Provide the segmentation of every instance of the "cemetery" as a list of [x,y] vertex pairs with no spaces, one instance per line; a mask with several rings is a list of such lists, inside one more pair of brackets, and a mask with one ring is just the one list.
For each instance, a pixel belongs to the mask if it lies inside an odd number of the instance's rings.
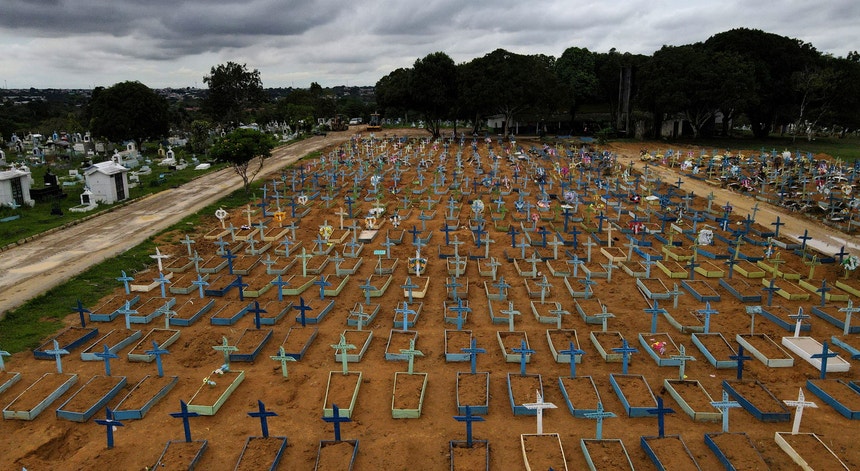
[[[32,443],[0,445],[0,468],[44,469],[61,458],[125,469],[504,469],[858,469],[860,456],[849,433],[860,417],[860,321],[852,319],[860,294],[856,237],[843,233],[844,246],[834,247],[784,228],[785,186],[810,181],[795,198],[811,205],[856,201],[846,193],[812,191],[816,174],[845,173],[850,186],[860,166],[789,151],[797,165],[778,166],[787,156],[774,150],[745,151],[744,156],[703,149],[663,150],[643,163],[618,147],[597,148],[576,138],[552,143],[499,137],[446,139],[353,135],[345,141],[266,177],[241,206],[205,213],[193,231],[158,236],[148,265],[117,271],[113,293],[91,306],[70,302],[66,326],[32,351],[9,355],[0,349],[0,430],[6,435],[37,431]],[[763,168],[767,174],[755,196],[727,192],[728,183]],[[837,222],[828,209],[829,222],[847,233],[854,231],[856,210]],[[741,199],[755,201],[749,214],[734,209]]]

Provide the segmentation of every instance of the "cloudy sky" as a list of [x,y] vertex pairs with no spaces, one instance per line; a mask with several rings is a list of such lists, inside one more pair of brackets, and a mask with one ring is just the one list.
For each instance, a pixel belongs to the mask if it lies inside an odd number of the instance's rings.
[[534,0],[135,0],[0,0],[0,78],[5,88],[88,88],[111,85],[124,80],[138,80],[151,87],[204,87],[202,79],[214,65],[234,61],[259,70],[265,87],[307,87],[313,80],[323,85],[374,85],[378,79],[399,67],[410,67],[417,58],[443,50],[459,64],[500,48],[523,54],[541,53],[558,57],[568,46],[584,47],[597,52],[618,51],[651,55],[663,45],[682,45],[706,40],[711,35],[738,27],[753,28],[809,42],[820,51],[843,57],[850,51],[860,50],[860,0],[825,0],[821,2],[789,0]]

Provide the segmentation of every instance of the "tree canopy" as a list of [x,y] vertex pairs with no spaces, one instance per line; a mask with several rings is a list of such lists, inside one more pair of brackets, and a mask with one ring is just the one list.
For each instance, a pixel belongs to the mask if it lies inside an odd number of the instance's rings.
[[113,141],[135,140],[138,144],[147,139],[164,137],[169,131],[167,101],[145,85],[136,81],[125,81],[106,88],[99,87],[93,90],[92,97],[86,111],[90,118],[90,128],[94,135],[101,136]]
[[[210,154],[215,160],[228,163],[232,166],[233,170],[242,178],[245,190],[249,190],[250,182],[262,169],[265,159],[271,156],[271,152],[275,145],[274,138],[267,134],[251,129],[239,128],[225,136],[215,143],[211,149]],[[256,164],[252,163],[256,159]]]
[[210,88],[204,101],[204,105],[214,121],[223,124],[237,124],[242,121],[247,109],[258,105],[265,101],[266,97],[258,69],[248,70],[246,64],[239,64],[232,61],[212,67],[209,74],[202,79]]

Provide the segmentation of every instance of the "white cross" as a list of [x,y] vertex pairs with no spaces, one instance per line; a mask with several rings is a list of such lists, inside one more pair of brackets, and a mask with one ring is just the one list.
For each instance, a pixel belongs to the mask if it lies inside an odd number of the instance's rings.
[[163,272],[163,264],[162,260],[170,257],[170,255],[166,254],[161,254],[161,253],[158,247],[156,247],[156,254],[154,255],[150,255],[150,257],[157,260],[158,268],[159,268],[159,272]]
[[539,435],[543,433],[542,421],[544,409],[553,409],[557,408],[556,404],[544,402],[539,390],[536,392],[537,399],[535,403],[529,403],[523,404],[523,407],[530,410],[536,410],[537,422],[537,434]]
[[817,408],[817,404],[810,401],[805,401],[805,397],[802,388],[799,388],[798,400],[783,400],[784,404],[790,407],[795,407],[796,410],[792,428],[792,435],[798,434],[803,411],[806,407]]

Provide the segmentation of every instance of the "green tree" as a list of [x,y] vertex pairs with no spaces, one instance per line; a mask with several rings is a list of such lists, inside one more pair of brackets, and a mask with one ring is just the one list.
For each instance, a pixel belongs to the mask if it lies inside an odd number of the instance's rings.
[[457,69],[455,64],[449,56],[442,52],[435,52],[415,61],[409,81],[409,91],[412,107],[423,115],[426,129],[435,137],[439,137],[442,119],[448,116],[457,98]]
[[474,59],[458,68],[462,76],[460,92],[464,108],[475,113],[476,127],[482,116],[498,113],[504,116],[504,134],[508,135],[515,116],[530,111],[538,115],[548,111],[555,111],[564,96],[564,89],[555,72],[555,62],[552,56],[515,54],[502,49],[498,49],[482,57]]
[[258,69],[249,71],[246,64],[239,64],[231,61],[211,68],[210,73],[202,79],[210,87],[203,104],[214,121],[223,124],[236,124],[242,121],[247,109],[258,105],[264,102],[266,97]]
[[169,131],[167,101],[147,86],[137,81],[125,81],[106,88],[99,87],[93,90],[91,101],[88,105],[87,113],[90,118],[90,128],[94,135],[103,137],[115,142],[134,140],[139,146],[145,140],[164,137]]
[[275,145],[273,137],[267,134],[251,129],[240,128],[228,134],[215,143],[210,151],[211,157],[218,161],[229,163],[233,169],[243,180],[244,189],[248,192],[251,180],[262,170],[265,159],[271,156],[271,152]]
[[704,45],[714,52],[732,52],[743,58],[753,65],[752,75],[753,81],[753,99],[746,103],[743,110],[748,117],[754,135],[759,138],[765,137],[776,128],[792,122],[795,115],[795,88],[792,83],[795,73],[802,71],[817,61],[820,55],[813,46],[800,40],[752,29],[738,28],[711,36]]
[[377,103],[383,115],[388,116],[398,116],[406,113],[410,110],[411,104],[411,100],[409,88],[411,69],[398,68],[382,78],[376,83],[374,92]]
[[210,144],[210,131],[212,128],[211,122],[204,120],[193,120],[190,125],[190,132],[188,144],[192,153],[202,154],[207,150]]
[[652,56],[644,70],[643,93],[649,97],[655,114],[676,113],[684,117],[690,124],[695,138],[699,136],[705,126],[711,124],[719,111],[728,116],[732,114],[733,110],[742,108],[751,97],[748,91],[753,89],[752,77],[753,69],[751,65],[736,54],[729,52],[717,52],[709,50],[700,43],[681,46],[664,46]]
[[595,99],[599,91],[598,80],[595,70],[595,56],[586,48],[570,47],[564,51],[555,64],[555,70],[562,83],[567,87],[570,109],[571,122],[575,120],[576,113],[582,104]]

